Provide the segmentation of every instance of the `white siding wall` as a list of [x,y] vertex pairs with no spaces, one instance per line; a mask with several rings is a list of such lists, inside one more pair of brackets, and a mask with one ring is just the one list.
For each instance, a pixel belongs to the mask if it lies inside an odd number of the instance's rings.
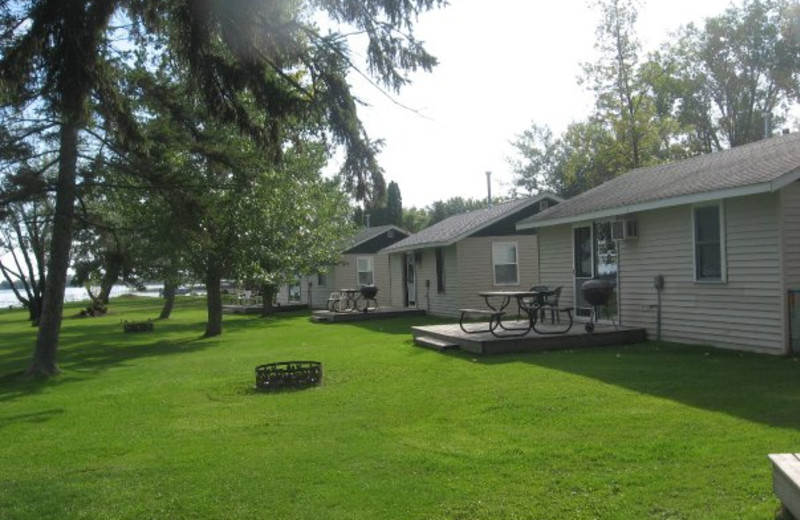
[[302,298],[303,303],[307,303],[309,293],[307,284],[311,283],[311,308],[318,309],[326,308],[328,298],[335,289],[335,282],[333,274],[333,268],[329,268],[326,274],[325,285],[319,285],[319,278],[317,274],[303,277],[302,282],[303,291]]
[[379,288],[378,297],[379,304],[381,301],[381,297],[385,294],[388,296],[390,289],[389,256],[386,254],[349,254],[342,256],[340,264],[334,268],[334,282],[329,281],[329,285],[334,284],[331,288],[332,291],[344,288],[358,288],[357,258],[362,257],[369,257],[373,258],[373,275],[374,285]]
[[729,199],[724,202],[725,211],[727,283],[695,283],[693,277],[692,206],[684,206],[642,213],[637,216],[640,239],[622,242],[620,250],[621,318],[625,325],[646,327],[650,338],[656,338],[656,292],[653,286],[653,278],[660,273],[666,279],[662,298],[662,339],[675,342],[708,344],[726,348],[780,353],[784,348],[778,222],[778,194],[768,194]]
[[781,210],[782,214],[781,218],[783,233],[784,276],[786,281],[787,289],[800,289],[800,182],[796,182],[782,190]]
[[[789,311],[788,289],[800,290],[800,182],[796,182],[781,190],[781,224],[784,286],[781,292],[788,297],[784,300],[788,303],[783,306],[785,340],[787,351],[791,351],[791,342],[797,343],[800,339],[796,337],[799,332],[795,331],[795,338],[792,338],[791,327],[792,320]],[[795,330],[799,322],[795,320]]]
[[[300,277],[301,293],[300,303],[309,303],[309,282],[311,282],[311,288],[310,295],[312,308],[317,309],[325,308],[330,294],[342,288],[358,288],[357,257],[372,257],[374,268],[374,283],[379,289],[377,298],[380,305],[388,305],[393,289],[391,285],[393,281],[389,263],[389,256],[385,254],[359,254],[357,255],[342,255],[339,264],[328,267],[326,283],[323,287],[318,284],[318,278],[317,274]],[[282,284],[278,289],[276,296],[276,301],[285,306],[288,302],[288,284]],[[402,271],[400,271],[398,280],[402,280]],[[402,302],[402,292],[400,299]]]
[[[441,315],[452,316],[458,315],[458,308],[485,308],[485,302],[477,293],[482,291],[501,290],[526,290],[539,283],[539,257],[537,235],[517,235],[515,236],[489,237],[476,237],[464,239],[456,244],[456,250],[457,254],[456,265],[458,276],[457,301],[449,303],[452,307],[442,308]],[[494,285],[492,258],[492,245],[496,242],[516,242],[518,246],[518,261],[519,283],[515,285]]]
[[[299,284],[301,289],[299,302],[289,302],[289,285],[284,283],[278,287],[275,298],[276,303],[283,305],[299,303],[304,304],[308,304],[310,299],[311,307],[315,309],[321,309],[326,307],[327,300],[331,291],[326,286],[322,287],[318,285],[318,278],[316,274],[309,276],[303,276],[299,278]],[[311,284],[311,290],[309,295],[309,281]]]
[[281,284],[277,289],[275,296],[275,303],[282,305],[286,305],[288,302],[288,286],[285,284]]
[[[694,344],[706,344],[732,349],[782,353],[784,347],[779,235],[778,226],[778,194],[769,194],[729,199],[724,202],[726,235],[727,283],[694,283],[694,263],[692,235],[692,207],[687,205],[637,214],[639,239],[620,242],[619,259],[619,274],[622,324],[646,328],[650,339],[655,339],[657,294],[653,286],[654,277],[660,273],[665,279],[665,288],[662,294],[662,340]],[[566,305],[574,290],[572,267],[572,225],[563,225],[539,229],[540,275],[542,283],[552,286],[565,285],[562,300]],[[798,212],[798,235],[800,239],[800,212]],[[797,273],[800,277],[800,260]]]
[[444,248],[445,276],[445,292],[440,294],[437,289],[436,252],[434,248],[422,249],[421,254],[421,262],[417,266],[417,307],[426,310],[432,315],[447,316],[454,315],[456,309],[460,308],[458,304],[458,274],[457,251],[456,245]]
[[574,296],[573,261],[572,238],[572,225],[565,225],[538,229],[540,273],[539,278],[541,284],[552,288],[563,287],[559,303],[563,308],[573,306]]
[[349,288],[357,286],[357,269],[356,260],[359,255],[342,255],[340,262],[333,269],[334,290],[337,290],[341,288]]
[[390,283],[391,287],[389,293],[389,301],[387,301],[388,306],[396,308],[403,308],[405,305],[404,297],[403,276],[404,265],[403,263],[404,257],[402,253],[390,254],[389,259]]
[[[526,290],[538,283],[538,250],[537,239],[535,235],[506,237],[489,237],[467,238],[452,246],[444,248],[445,270],[445,293],[439,294],[437,290],[436,277],[435,248],[421,249],[421,262],[417,264],[417,308],[428,310],[433,315],[452,317],[459,315],[459,308],[472,307],[483,308],[486,302],[476,294],[481,291],[498,290]],[[492,247],[493,242],[514,242],[518,243],[519,284],[511,286],[507,285],[497,286],[493,284]],[[390,260],[392,284],[391,307],[404,307],[403,268],[403,254],[392,254]],[[430,287],[425,287],[428,280]]]

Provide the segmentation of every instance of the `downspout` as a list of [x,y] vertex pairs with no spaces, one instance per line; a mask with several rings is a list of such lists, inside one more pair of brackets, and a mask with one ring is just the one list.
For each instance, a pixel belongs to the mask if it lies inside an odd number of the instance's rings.
[[623,242],[621,240],[617,245],[617,289],[617,314],[616,325],[622,326],[622,299],[623,295],[622,288],[622,261],[621,261],[623,257],[622,252],[622,247],[619,245]]
[[425,282],[426,290],[426,300],[427,314],[430,315],[430,284],[431,286],[430,280],[426,280]]
[[661,308],[662,310],[661,299],[662,301],[661,295],[664,288],[665,281],[663,275],[659,274],[654,279],[654,286],[657,292],[657,306],[656,329],[656,341],[661,342],[661,325],[662,319]]

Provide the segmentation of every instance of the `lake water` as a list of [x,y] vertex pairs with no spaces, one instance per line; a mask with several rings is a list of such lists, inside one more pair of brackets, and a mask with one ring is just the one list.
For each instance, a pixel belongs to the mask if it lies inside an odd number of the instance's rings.
[[[125,286],[114,286],[111,291],[110,296],[115,297],[127,294],[135,294],[145,296],[158,297],[161,286],[148,286],[146,292],[136,292],[133,288]],[[64,301],[67,302],[84,301],[88,301],[89,299],[86,289],[82,287],[66,287]],[[0,290],[0,308],[19,307],[23,307],[17,299],[12,290]]]

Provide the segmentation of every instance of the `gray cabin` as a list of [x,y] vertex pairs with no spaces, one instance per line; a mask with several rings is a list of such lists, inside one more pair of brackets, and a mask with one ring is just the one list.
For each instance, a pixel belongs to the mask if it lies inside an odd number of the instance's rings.
[[792,335],[790,304],[800,283],[800,134],[788,134],[735,148],[664,165],[634,170],[516,224],[519,231],[537,230],[539,251],[538,278],[547,285],[563,285],[562,302],[574,306],[576,316],[587,316],[591,310],[581,298],[580,287],[585,280],[596,277],[615,281],[616,295],[602,311],[600,316],[629,326],[646,328],[651,339],[660,331],[662,340],[776,354],[797,352],[797,334]]

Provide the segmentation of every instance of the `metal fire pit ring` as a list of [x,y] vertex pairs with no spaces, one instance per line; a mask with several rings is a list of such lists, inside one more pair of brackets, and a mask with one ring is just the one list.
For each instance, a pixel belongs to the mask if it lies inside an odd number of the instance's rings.
[[321,385],[323,377],[322,363],[315,361],[288,361],[265,364],[257,366],[255,370],[255,389],[263,391],[269,391],[306,388]]

